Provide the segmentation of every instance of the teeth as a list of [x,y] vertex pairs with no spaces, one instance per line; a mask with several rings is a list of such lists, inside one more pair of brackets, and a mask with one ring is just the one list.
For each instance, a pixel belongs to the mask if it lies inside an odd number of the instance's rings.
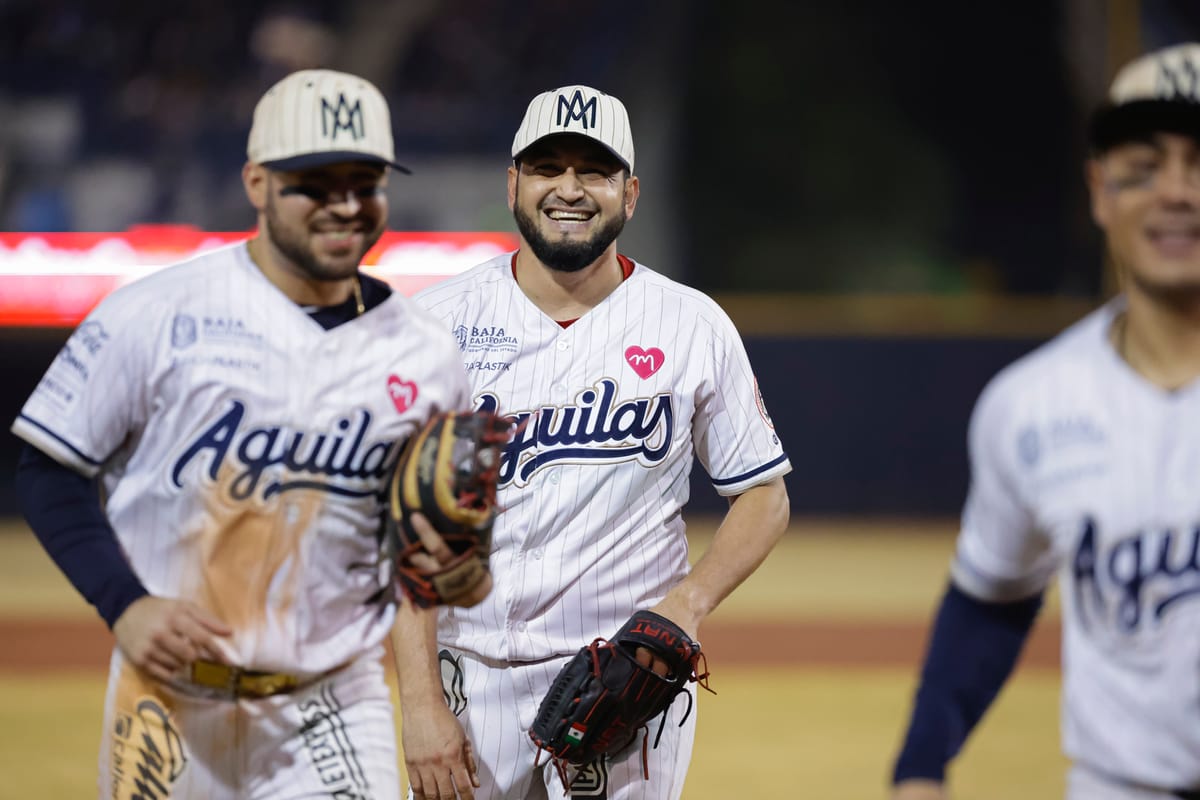
[[585,221],[591,217],[586,212],[564,211],[551,211],[547,214],[552,219],[559,221]]

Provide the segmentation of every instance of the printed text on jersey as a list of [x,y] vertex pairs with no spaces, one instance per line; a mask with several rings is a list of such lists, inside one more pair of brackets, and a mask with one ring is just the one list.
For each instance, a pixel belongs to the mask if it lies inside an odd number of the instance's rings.
[[1087,517],[1072,563],[1077,605],[1086,625],[1089,616],[1102,619],[1111,613],[1110,621],[1118,630],[1127,633],[1135,631],[1146,621],[1145,612],[1157,623],[1169,609],[1183,599],[1200,596],[1200,524],[1179,531],[1167,528],[1143,531],[1104,546],[1100,539],[1096,522]]
[[[211,451],[207,471],[210,480],[217,481],[221,465],[231,453],[240,469],[230,485],[230,496],[238,501],[250,498],[263,482],[262,500],[292,489],[314,489],[351,497],[364,497],[377,493],[381,481],[390,471],[396,455],[395,442],[385,441],[366,442],[373,415],[361,408],[353,417],[338,420],[335,433],[294,430],[279,426],[239,430],[247,408],[243,402],[233,400],[228,411],[201,433],[189,444],[172,469],[172,484],[182,489],[184,470],[192,460],[206,451]],[[273,467],[284,468],[270,471],[271,477],[265,482],[261,479]],[[349,479],[350,485],[342,485],[332,479]],[[291,477],[306,475],[314,478]]]
[[[649,466],[662,462],[669,453],[674,431],[674,416],[671,393],[661,393],[651,398],[635,398],[614,404],[619,384],[611,378],[604,378],[593,387],[579,392],[573,405],[545,406],[534,411],[520,411],[507,415],[516,420],[520,432],[505,449],[499,475],[499,485],[525,485],[538,470],[550,464],[561,462],[580,463],[598,461],[611,464],[636,459]],[[500,400],[494,395],[486,392],[477,399],[477,409],[497,412]]]

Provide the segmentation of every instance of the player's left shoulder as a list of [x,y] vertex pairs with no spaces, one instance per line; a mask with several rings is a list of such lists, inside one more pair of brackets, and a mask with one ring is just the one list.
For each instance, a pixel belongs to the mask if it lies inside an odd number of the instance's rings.
[[634,259],[628,258],[634,268],[625,285],[630,294],[643,298],[646,305],[677,316],[682,320],[690,319],[701,324],[701,329],[711,326],[730,332],[736,332],[736,328],[730,317],[714,298],[696,288],[669,277]]

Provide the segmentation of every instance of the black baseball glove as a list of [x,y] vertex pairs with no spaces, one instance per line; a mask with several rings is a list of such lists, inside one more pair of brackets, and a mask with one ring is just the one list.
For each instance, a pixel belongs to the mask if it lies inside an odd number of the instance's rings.
[[[569,785],[567,766],[581,767],[625,750],[648,724],[661,715],[659,737],[668,707],[691,681],[707,688],[708,671],[698,672],[704,662],[699,643],[667,618],[649,611],[637,611],[609,641],[599,638],[581,649],[559,673],[542,702],[529,734],[539,749],[548,753],[567,789]],[[635,651],[644,647],[670,666],[665,677],[638,662]],[[688,692],[689,707],[683,719],[690,713],[692,698]]]
[[[492,524],[496,513],[497,478],[503,449],[508,440],[512,422],[489,412],[446,412],[434,416],[406,443],[388,487],[388,505],[385,517],[385,546],[390,552],[396,579],[407,596],[420,607],[461,604],[488,574]],[[453,553],[452,558],[436,563],[412,524],[411,515],[416,512],[423,514]],[[412,558],[419,553],[425,553],[428,558]]]

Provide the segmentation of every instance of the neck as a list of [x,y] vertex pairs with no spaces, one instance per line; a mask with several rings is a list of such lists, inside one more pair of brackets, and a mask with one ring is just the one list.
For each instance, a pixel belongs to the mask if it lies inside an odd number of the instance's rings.
[[615,242],[593,263],[578,271],[569,273],[551,269],[539,261],[524,241],[516,257],[516,275],[518,284],[531,301],[552,319],[563,320],[578,318],[601,302],[621,284],[623,277]]
[[360,291],[357,274],[338,280],[316,280],[294,264],[261,234],[248,241],[247,246],[251,259],[268,280],[290,299],[299,305],[328,306],[344,303],[351,295]]
[[1133,290],[1128,293],[1128,307],[1123,317],[1116,321],[1113,331],[1114,343],[1118,351],[1132,368],[1152,383],[1164,389],[1173,390],[1183,387],[1200,376],[1200,301],[1170,304]]

